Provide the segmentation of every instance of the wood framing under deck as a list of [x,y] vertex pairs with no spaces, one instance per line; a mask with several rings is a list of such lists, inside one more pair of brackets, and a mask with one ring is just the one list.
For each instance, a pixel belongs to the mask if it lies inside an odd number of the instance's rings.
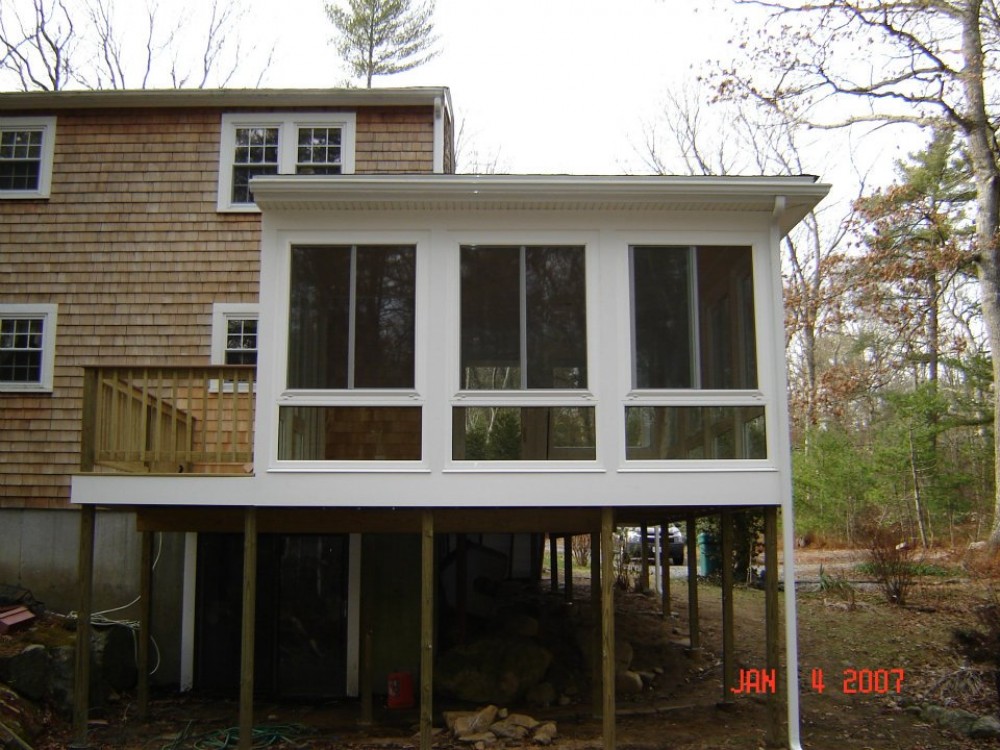
[[[434,701],[433,688],[436,577],[434,547],[435,535],[481,532],[549,533],[551,538],[563,536],[568,558],[571,535],[588,534],[592,542],[591,593],[596,620],[593,677],[593,715],[602,721],[602,746],[608,750],[616,746],[614,582],[615,531],[621,525],[637,523],[660,524],[685,519],[688,533],[689,600],[691,647],[696,650],[700,645],[696,578],[698,546],[694,542],[697,516],[716,515],[721,519],[723,553],[732,549],[732,511],[701,508],[662,508],[534,509],[530,514],[511,510],[441,508],[420,510],[304,509],[277,510],[251,507],[239,509],[136,508],[138,530],[144,535],[141,586],[144,599],[151,593],[150,569],[151,531],[240,533],[244,536],[242,653],[239,703],[240,749],[249,748],[253,724],[256,579],[258,540],[262,534],[356,533],[367,534],[414,534],[420,536],[420,649],[419,714],[421,750],[433,748]],[[777,508],[763,508],[765,520],[766,608],[765,634],[768,669],[777,669],[779,636],[777,582]],[[359,719],[364,725],[372,722],[371,626],[371,591],[363,594],[359,637],[361,652]],[[730,700],[733,664],[732,571],[723,566],[723,702]],[[80,613],[90,612],[90,581],[95,507],[84,506],[80,542]],[[82,678],[90,655],[78,654],[77,708],[76,729],[77,747],[86,747],[87,680]],[[781,739],[781,696],[771,695],[768,701],[767,736],[771,742]],[[669,567],[664,565],[662,610],[667,628],[670,620]],[[148,678],[142,670],[138,694],[148,700]]]

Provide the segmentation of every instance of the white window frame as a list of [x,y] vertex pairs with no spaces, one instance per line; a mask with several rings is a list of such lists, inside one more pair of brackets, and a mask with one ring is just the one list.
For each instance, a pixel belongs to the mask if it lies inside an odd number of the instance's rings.
[[[454,293],[448,318],[451,322],[448,341],[450,395],[448,411],[444,426],[444,473],[564,473],[603,472],[601,422],[602,416],[597,394],[601,388],[598,339],[600,326],[600,236],[594,232],[566,230],[531,232],[484,231],[456,233],[453,237],[449,281]],[[465,246],[532,247],[531,246],[576,246],[584,248],[587,334],[587,387],[580,389],[515,389],[500,391],[464,390],[461,381],[461,329],[460,320],[461,248]],[[459,407],[509,407],[520,408],[543,407],[594,407],[596,420],[594,459],[536,459],[480,461],[454,458],[452,412]]]
[[[251,303],[213,303],[212,318],[212,333],[210,358],[212,364],[224,365],[226,349],[228,323],[230,319],[259,320],[259,305]],[[213,378],[210,384],[210,392],[219,392],[219,382]],[[227,379],[223,384],[223,392],[231,392],[234,384]],[[260,331],[258,322],[258,367],[260,366]],[[246,383],[240,383],[241,392],[248,387]]]
[[[621,431],[617,447],[619,452],[618,472],[712,473],[762,470],[771,471],[776,466],[777,410],[772,393],[766,384],[771,376],[761,352],[766,352],[764,339],[766,312],[762,306],[770,297],[764,276],[770,265],[767,248],[748,234],[736,237],[706,233],[697,236],[631,233],[621,235],[620,240],[626,259],[618,285],[618,293],[628,304],[619,326],[619,379],[627,386],[616,415]],[[671,388],[663,389],[642,389],[635,387],[635,370],[636,350],[634,319],[634,298],[632,248],[650,246],[695,248],[721,246],[748,247],[750,252],[754,301],[755,345],[758,387],[739,389]],[[766,433],[766,453],[764,458],[627,459],[627,438],[625,430],[625,408],[642,406],[661,407],[763,407]],[[693,368],[697,383],[701,378],[696,368],[700,357],[700,332],[698,328],[697,297],[691,299],[692,308],[691,335],[695,344]],[[696,286],[696,279],[691,277],[688,282]]]
[[[212,326],[211,359],[212,364],[225,364],[225,358],[228,322],[232,319],[259,320],[259,305],[251,303],[214,303],[212,313]],[[258,328],[258,365],[259,363],[259,339],[260,333]]]
[[[325,232],[293,231],[279,235],[280,259],[274,284],[278,295],[275,301],[276,314],[269,334],[274,353],[273,360],[269,358],[270,375],[274,384],[274,399],[270,410],[260,409],[261,414],[267,413],[268,424],[262,425],[271,439],[267,471],[309,473],[364,471],[374,473],[427,472],[433,447],[432,421],[427,410],[426,348],[429,340],[428,309],[431,297],[429,284],[430,240],[426,232]],[[292,247],[310,245],[329,246],[403,245],[415,247],[415,256],[414,387],[394,389],[358,388],[332,389],[291,389],[287,384],[288,337]],[[390,407],[397,406],[421,408],[421,458],[417,460],[299,460],[278,458],[280,408],[298,406],[335,407]]]
[[56,130],[56,117],[0,117],[0,132],[13,131],[40,131],[42,135],[42,143],[39,173],[39,183],[37,189],[19,190],[0,189],[0,200],[17,199],[28,199],[49,198],[51,190],[51,181]]
[[37,382],[8,381],[0,380],[0,392],[31,392],[48,393],[52,392],[57,324],[57,304],[0,304],[0,319],[39,319],[43,320],[41,375]]
[[273,113],[227,113],[222,115],[219,157],[217,210],[221,212],[260,212],[255,203],[237,203],[232,200],[233,165],[236,129],[249,127],[278,128],[278,175],[295,175],[297,160],[297,132],[299,127],[337,127],[341,129],[342,174],[353,174],[355,168],[356,115],[352,112],[308,113],[277,112]]

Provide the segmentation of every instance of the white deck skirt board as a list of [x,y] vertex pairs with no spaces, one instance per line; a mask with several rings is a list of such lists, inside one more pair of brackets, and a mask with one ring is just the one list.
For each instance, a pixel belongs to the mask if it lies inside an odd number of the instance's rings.
[[72,495],[73,503],[107,505],[167,505],[205,507],[215,506],[399,508],[440,507],[590,507],[647,505],[657,507],[702,505],[711,506],[780,505],[783,493],[780,472],[763,469],[754,471],[594,473],[545,472],[521,473],[460,473],[435,476],[425,473],[394,472],[382,475],[364,475],[356,473],[273,473],[263,477],[234,477],[95,475],[73,476]]

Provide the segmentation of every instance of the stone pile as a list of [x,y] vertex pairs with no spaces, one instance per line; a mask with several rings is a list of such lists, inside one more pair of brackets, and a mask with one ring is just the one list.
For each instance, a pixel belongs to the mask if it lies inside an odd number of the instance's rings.
[[505,708],[500,708],[491,704],[477,711],[468,712],[458,711],[445,711],[444,716],[448,731],[455,741],[462,745],[471,747],[475,750],[486,750],[508,746],[520,747],[529,742],[538,745],[551,745],[557,736],[557,727],[555,722],[543,722],[525,714],[511,713]]

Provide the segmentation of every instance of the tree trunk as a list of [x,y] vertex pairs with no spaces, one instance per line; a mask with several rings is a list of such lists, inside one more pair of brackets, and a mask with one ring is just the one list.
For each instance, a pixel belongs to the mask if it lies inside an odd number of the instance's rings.
[[[969,112],[963,123],[967,136],[976,182],[977,204],[976,234],[978,257],[978,269],[983,317],[990,343],[994,383],[1000,383],[1000,248],[997,241],[997,231],[1000,224],[1000,171],[997,167],[994,136],[988,116],[984,80],[984,51],[981,30],[982,0],[968,0],[963,20],[962,45],[964,62],[963,81]],[[994,549],[1000,549],[1000,446],[1000,440],[995,440],[994,465],[995,490],[993,523],[989,542]],[[995,399],[994,414],[994,429],[1000,422],[1000,399]]]

